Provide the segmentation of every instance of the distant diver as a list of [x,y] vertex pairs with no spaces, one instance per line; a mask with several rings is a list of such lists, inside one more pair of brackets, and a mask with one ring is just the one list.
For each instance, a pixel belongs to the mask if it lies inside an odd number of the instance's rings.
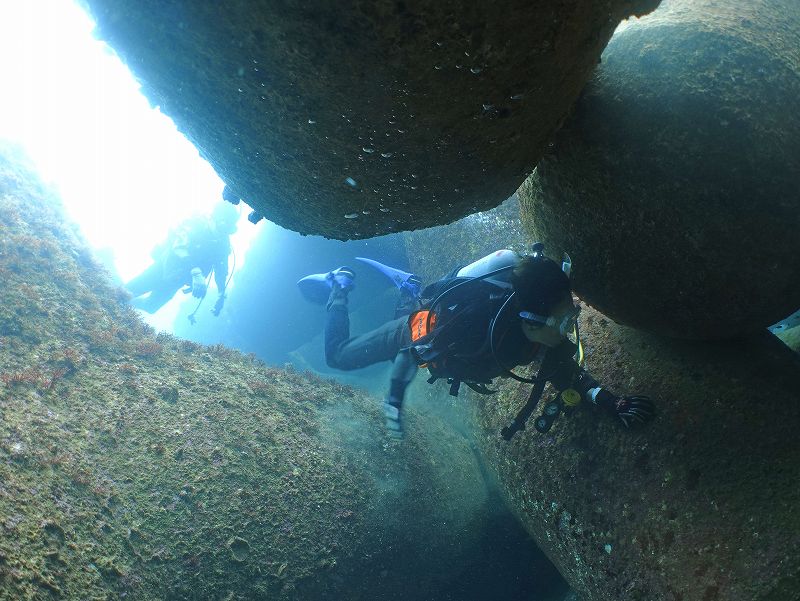
[[[646,395],[619,396],[604,388],[583,368],[583,353],[578,330],[579,306],[574,306],[569,279],[569,257],[561,265],[543,255],[543,245],[539,243],[528,256],[501,249],[455,270],[423,289],[419,277],[369,259],[357,257],[391,279],[400,291],[395,318],[372,331],[351,338],[347,302],[349,292],[354,288],[355,273],[350,267],[340,267],[325,274],[314,274],[297,281],[301,292],[308,301],[326,305],[325,352],[327,365],[342,370],[353,370],[383,361],[394,360],[389,391],[382,405],[389,435],[402,438],[401,413],[405,392],[420,366],[429,369],[429,384],[442,378],[450,384],[450,394],[456,396],[462,383],[481,394],[495,394],[489,387],[496,377],[509,377],[534,385],[527,403],[500,433],[506,441],[525,428],[526,421],[536,409],[548,381],[558,393],[543,409],[533,423],[538,432],[548,432],[560,413],[570,413],[583,401],[608,411],[626,426],[649,421],[654,415],[654,405]],[[537,362],[539,366],[536,378],[525,378],[513,372],[513,368]]]
[[[154,313],[170,300],[179,289],[184,288],[184,292],[201,300],[205,297],[212,272],[219,294],[211,313],[218,316],[224,305],[229,269],[228,263],[231,252],[230,235],[236,231],[239,212],[230,202],[221,202],[214,206],[210,217],[200,216],[189,219],[178,226],[165,241],[155,247],[151,253],[154,263],[124,286],[133,296],[132,305],[149,313]],[[193,313],[189,320],[193,321]]]

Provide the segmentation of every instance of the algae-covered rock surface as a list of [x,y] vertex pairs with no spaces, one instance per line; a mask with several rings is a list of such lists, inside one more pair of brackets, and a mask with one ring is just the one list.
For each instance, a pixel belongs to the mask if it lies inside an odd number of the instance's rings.
[[468,447],[434,420],[425,420],[402,445],[391,445],[383,436],[375,399],[335,382],[272,367],[223,347],[208,347],[156,334],[138,320],[67,222],[56,198],[5,148],[0,166],[0,554],[0,599],[423,599],[457,581],[482,533],[479,527],[486,496],[473,462],[450,456],[473,457]]
[[553,248],[568,250],[575,260],[574,282],[577,293],[617,321],[658,334],[689,339],[716,339],[753,334],[791,313],[800,303],[800,253],[800,116],[795,109],[800,91],[800,5],[794,0],[667,0],[651,14],[617,31],[604,52],[603,58],[569,118],[520,192],[525,220],[533,234]]
[[269,219],[292,230],[341,239],[360,238],[449,222],[466,214],[496,206],[514,192],[535,165],[554,130],[561,124],[621,18],[655,9],[659,0],[578,0],[553,2],[448,0],[380,0],[368,2],[282,1],[219,2],[211,0],[83,0],[97,20],[99,36],[112,46],[142,83],[144,94],[177,124],[237,195]]

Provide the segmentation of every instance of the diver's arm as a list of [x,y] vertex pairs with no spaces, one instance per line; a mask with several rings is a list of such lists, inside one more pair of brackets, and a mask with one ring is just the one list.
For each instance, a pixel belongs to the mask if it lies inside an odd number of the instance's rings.
[[203,298],[207,292],[207,287],[201,267],[193,267],[191,270],[191,294],[197,298]]
[[642,395],[633,395],[619,396],[602,387],[598,385],[588,389],[583,395],[587,401],[610,412],[621,420],[626,427],[630,427],[634,422],[646,423],[654,417],[654,405],[649,397]]
[[578,365],[572,357],[574,346],[570,343],[566,343],[549,350],[544,362],[549,362],[549,367],[546,378],[559,392],[571,387],[580,394],[583,400],[609,412],[619,418],[627,428],[635,422],[648,422],[654,415],[654,407],[652,402],[648,397],[641,395],[619,396],[604,387],[586,370]]
[[225,259],[217,262],[214,266],[214,278],[216,286],[219,292],[220,296],[224,295],[226,287],[228,274],[228,258],[226,254]]

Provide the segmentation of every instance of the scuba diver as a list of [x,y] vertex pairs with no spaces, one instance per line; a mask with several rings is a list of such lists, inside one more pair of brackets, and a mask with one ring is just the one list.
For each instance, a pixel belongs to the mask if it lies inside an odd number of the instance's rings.
[[219,294],[212,312],[217,317],[224,306],[226,288],[228,281],[228,258],[231,252],[229,236],[235,232],[239,215],[237,210],[232,204],[223,201],[214,206],[210,217],[200,216],[189,219],[177,227],[164,242],[155,247],[151,253],[154,263],[124,286],[133,296],[131,304],[151,314],[156,312],[174,296],[178,289],[185,287],[183,291],[201,299],[205,298],[212,271]]
[[[325,352],[327,365],[342,370],[353,370],[386,360],[394,361],[388,394],[383,403],[387,430],[391,436],[402,438],[401,412],[406,389],[421,366],[430,372],[429,384],[442,378],[450,384],[450,395],[457,395],[462,384],[484,395],[497,392],[489,388],[494,378],[508,377],[534,385],[526,404],[500,434],[508,441],[525,426],[527,420],[536,409],[548,381],[557,393],[555,399],[547,403],[534,424],[538,432],[547,432],[561,413],[569,413],[583,401],[601,408],[618,418],[625,427],[651,420],[655,406],[647,396],[619,396],[604,388],[583,368],[583,354],[578,331],[579,307],[574,304],[569,280],[570,258],[561,265],[544,256],[541,242],[530,255],[521,255],[509,250],[499,250],[464,267],[457,268],[422,290],[420,278],[369,259],[355,258],[379,270],[393,281],[401,293],[394,319],[367,333],[350,337],[347,295],[354,288],[355,272],[348,267],[340,267],[326,274],[314,274],[297,281],[301,292],[308,301],[326,305]],[[537,362],[540,366],[535,378],[526,378],[514,373],[513,368]]]

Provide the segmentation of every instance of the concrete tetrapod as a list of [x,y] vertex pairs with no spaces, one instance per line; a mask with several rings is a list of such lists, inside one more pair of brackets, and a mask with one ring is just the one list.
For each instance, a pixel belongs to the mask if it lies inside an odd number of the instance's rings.
[[83,0],[97,19],[99,34],[118,52],[142,84],[144,94],[177,124],[238,196],[271,221],[298,232],[342,239],[358,238],[445,223],[472,212],[492,208],[511,195],[530,172],[591,73],[609,37],[622,18],[654,9],[659,0],[578,0],[570,2],[419,0],[333,3],[326,0],[291,3],[269,0],[224,3],[208,0]]
[[800,580],[800,445],[796,432],[800,419],[800,394],[796,388],[800,369],[798,356],[767,332],[735,343],[690,343],[661,338],[620,326],[587,307],[581,321],[590,372],[617,393],[646,393],[657,401],[658,414],[654,423],[628,432],[613,418],[587,407],[559,419],[548,434],[539,434],[531,427],[507,443],[497,434],[525,401],[528,385],[506,385],[496,402],[480,403],[476,416],[482,430],[481,443],[488,462],[496,467],[512,506],[562,574],[585,601],[645,601],[665,599],[737,601],[776,601],[796,598]]
[[574,286],[583,298],[618,322],[663,335],[691,339],[717,339],[754,333],[785,317],[800,305],[800,242],[800,113],[794,109],[800,93],[800,4],[792,0],[669,0],[652,14],[617,31],[605,51],[601,63],[554,143],[520,191],[524,219],[534,238],[546,241],[548,248],[568,250],[575,262]]

